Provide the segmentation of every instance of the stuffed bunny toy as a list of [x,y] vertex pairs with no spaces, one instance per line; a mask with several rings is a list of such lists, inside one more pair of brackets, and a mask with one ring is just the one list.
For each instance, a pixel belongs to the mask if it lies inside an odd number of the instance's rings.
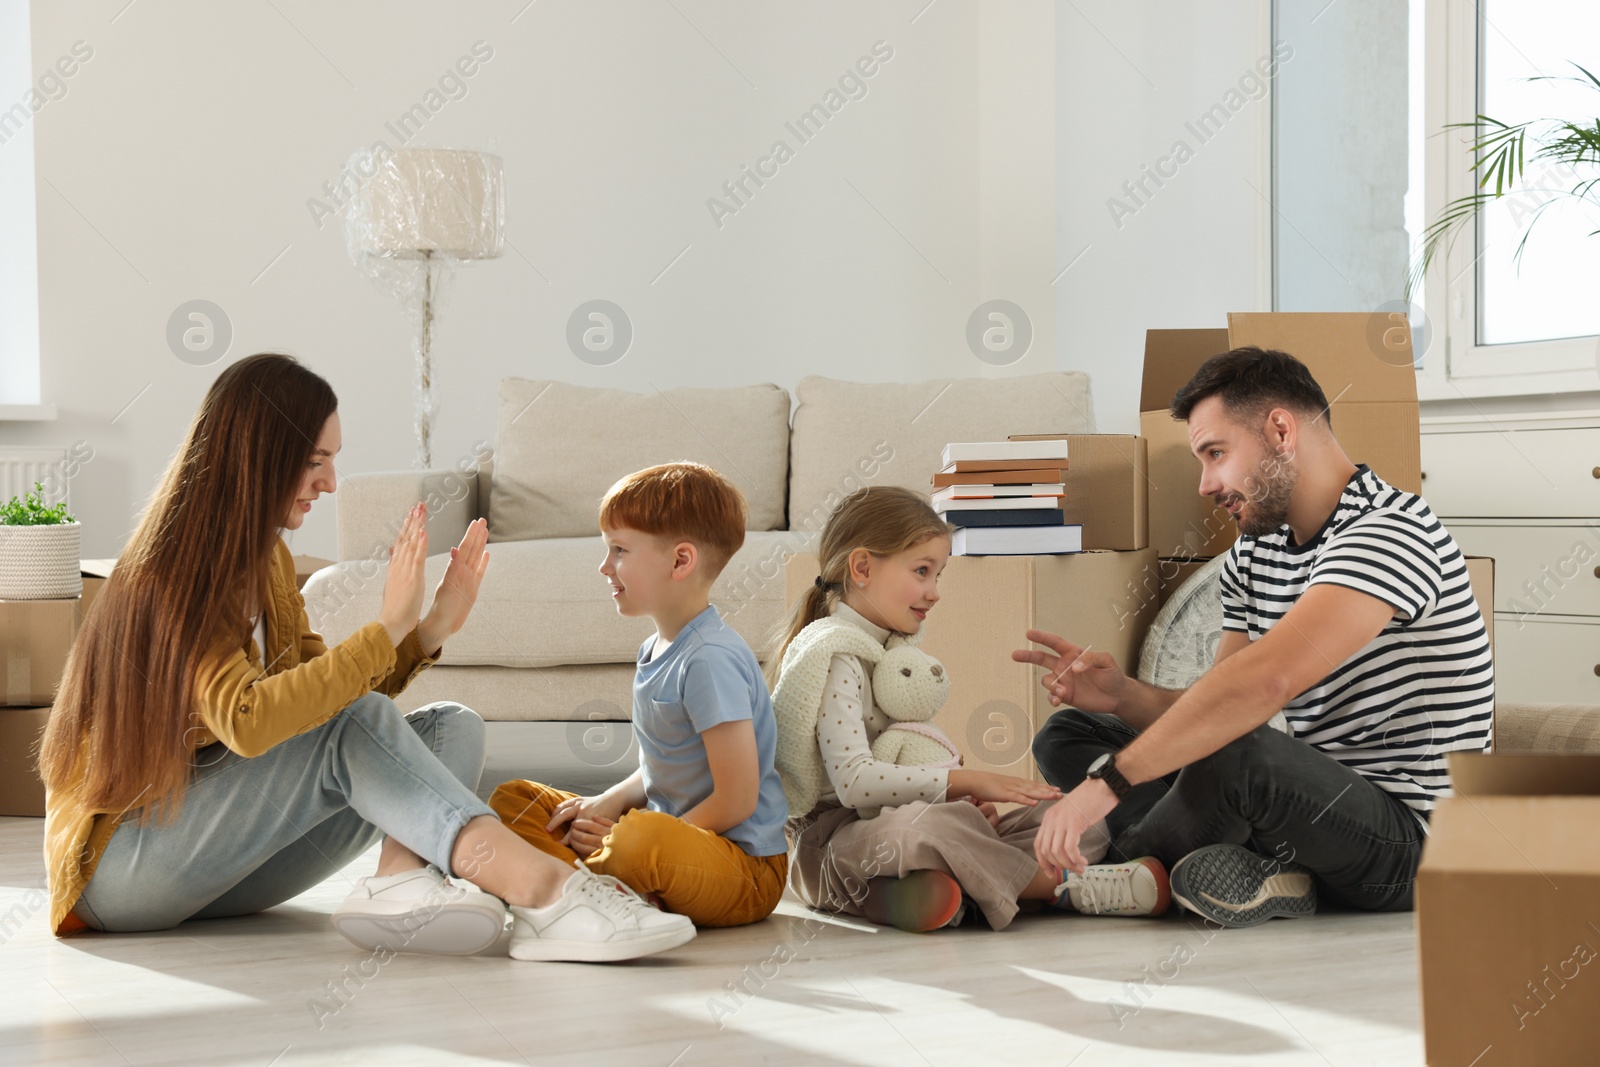
[[[785,649],[778,682],[771,695],[778,728],[776,763],[790,813],[812,812],[828,783],[816,738],[819,709],[834,654],[854,655],[870,673],[874,702],[894,721],[872,745],[873,758],[906,766],[956,767],[960,762],[959,750],[929,723],[947,697],[950,682],[942,664],[917,648],[921,634],[897,634],[881,645],[852,622],[830,617],[813,621]],[[873,818],[878,809],[857,808],[860,818]]]
[[[928,722],[941,708],[948,694],[950,682],[942,664],[918,648],[892,637],[882,658],[872,672],[872,694],[877,705],[896,722],[880,734],[871,747],[873,759],[904,766],[957,767],[961,765],[961,755],[953,743]],[[879,809],[858,809],[858,816],[863,819],[875,817]]]

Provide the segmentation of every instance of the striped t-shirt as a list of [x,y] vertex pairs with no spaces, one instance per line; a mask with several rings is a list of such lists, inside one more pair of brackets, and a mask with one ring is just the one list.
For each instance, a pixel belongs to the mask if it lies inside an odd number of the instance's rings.
[[1241,536],[1229,552],[1221,576],[1223,627],[1258,639],[1282,618],[1311,584],[1328,583],[1361,591],[1398,609],[1377,637],[1283,709],[1295,736],[1363,775],[1410,807],[1424,826],[1436,800],[1451,793],[1445,754],[1451,751],[1484,751],[1490,746],[1494,690],[1492,657],[1485,624],[1472,593],[1463,553],[1420,496],[1394,489],[1361,464],[1349,480],[1332,515],[1305,545],[1291,544],[1288,525],[1261,537]]

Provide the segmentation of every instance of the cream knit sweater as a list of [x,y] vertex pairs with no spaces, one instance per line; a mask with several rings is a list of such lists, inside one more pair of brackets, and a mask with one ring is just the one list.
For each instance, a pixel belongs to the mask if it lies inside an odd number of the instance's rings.
[[[888,767],[868,748],[874,735],[906,716],[906,711],[886,709],[868,696],[873,669],[885,656],[886,648],[919,644],[920,635],[890,634],[841,603],[831,617],[817,620],[803,630],[785,652],[772,698],[779,732],[776,762],[793,817],[811,812],[823,797],[837,788],[842,803],[860,809],[864,818],[886,800],[892,804],[943,798],[947,773],[944,767]],[[832,779],[824,765],[824,750],[830,751],[841,778]],[[887,771],[895,781],[885,783],[875,770]],[[841,722],[824,718],[824,707]]]

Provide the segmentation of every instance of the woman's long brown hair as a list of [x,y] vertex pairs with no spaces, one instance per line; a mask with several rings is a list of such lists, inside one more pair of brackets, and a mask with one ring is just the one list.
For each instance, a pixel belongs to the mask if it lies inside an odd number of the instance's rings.
[[66,790],[82,772],[81,800],[91,809],[143,808],[142,817],[177,815],[187,786],[192,762],[196,674],[204,656],[220,639],[245,639],[249,624],[243,613],[246,589],[266,591],[274,546],[326,421],[336,410],[336,396],[327,382],[288,355],[258,354],[239,360],[218,374],[102,592],[96,597],[68,660],[41,747],[41,774],[49,791]]

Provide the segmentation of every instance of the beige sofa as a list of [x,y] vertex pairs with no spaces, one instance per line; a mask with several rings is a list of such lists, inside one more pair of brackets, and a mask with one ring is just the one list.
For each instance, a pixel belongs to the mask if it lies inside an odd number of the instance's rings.
[[443,469],[346,475],[337,493],[338,563],[311,576],[304,589],[310,622],[334,642],[376,617],[381,598],[384,554],[404,513],[418,498],[430,501],[428,587],[438,584],[452,546],[476,516],[489,519],[491,564],[479,601],[466,627],[447,644],[443,658],[401,695],[402,708],[448,698],[475,708],[489,724],[490,754],[483,790],[514,774],[578,789],[595,788],[618,779],[636,765],[628,726],[634,655],[652,627],[648,620],[619,617],[598,568],[604,554],[595,516],[600,496],[618,477],[652,464],[683,459],[710,463],[747,495],[750,518],[746,542],[713,586],[712,603],[765,661],[772,633],[785,616],[783,565],[796,552],[809,551],[836,501],[863,484],[892,484],[926,491],[945,443],[1033,432],[1092,433],[1094,428],[1088,377],[1070,373],[874,384],[805,377],[791,394],[774,384],[635,392],[517,379],[503,381],[496,435]]

